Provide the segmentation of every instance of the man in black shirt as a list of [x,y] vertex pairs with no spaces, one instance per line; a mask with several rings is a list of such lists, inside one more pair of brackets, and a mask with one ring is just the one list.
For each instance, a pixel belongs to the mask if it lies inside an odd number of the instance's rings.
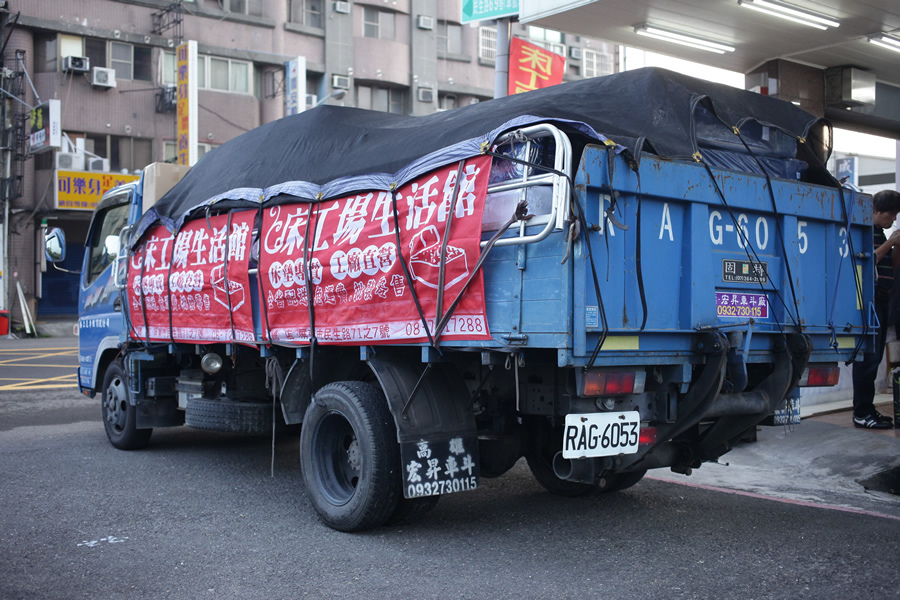
[[880,325],[873,351],[865,353],[862,361],[853,363],[853,422],[856,427],[875,429],[889,429],[894,426],[893,419],[880,414],[874,407],[875,381],[884,352],[888,321],[891,289],[893,285],[894,269],[900,265],[900,250],[894,250],[900,243],[900,230],[893,232],[890,238],[886,238],[883,230],[891,227],[900,211],[900,191],[886,190],[877,193],[874,197],[874,241],[876,268],[876,274],[874,304]]

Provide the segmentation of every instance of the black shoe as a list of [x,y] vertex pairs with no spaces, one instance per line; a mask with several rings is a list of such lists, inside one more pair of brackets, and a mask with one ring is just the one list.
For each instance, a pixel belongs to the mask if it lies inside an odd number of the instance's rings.
[[877,410],[873,410],[873,414],[876,419],[882,422],[887,423],[894,425],[894,419],[888,416],[880,414]]
[[853,416],[854,427],[872,429],[893,429],[893,421],[888,422],[880,420],[877,411],[873,411],[873,412],[863,417]]

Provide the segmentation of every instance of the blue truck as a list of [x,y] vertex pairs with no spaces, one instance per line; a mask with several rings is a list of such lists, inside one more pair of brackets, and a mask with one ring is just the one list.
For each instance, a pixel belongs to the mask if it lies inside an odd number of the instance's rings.
[[147,198],[148,179],[109,191],[96,208],[86,244],[79,305],[80,391],[101,400],[103,422],[111,444],[126,451],[148,446],[153,428],[181,426],[240,434],[272,434],[300,424],[300,460],[308,498],[326,524],[343,532],[368,529],[426,512],[442,494],[478,489],[482,477],[499,477],[523,457],[538,482],[551,492],[567,496],[626,489],[657,467],[686,473],[727,453],[744,434],[797,400],[799,387],[837,384],[839,362],[852,361],[869,347],[874,329],[871,198],[842,187],[823,167],[830,149],[830,126],[790,104],[654,69],[571,83],[418,119],[325,106],[260,127],[209,153],[166,193]]

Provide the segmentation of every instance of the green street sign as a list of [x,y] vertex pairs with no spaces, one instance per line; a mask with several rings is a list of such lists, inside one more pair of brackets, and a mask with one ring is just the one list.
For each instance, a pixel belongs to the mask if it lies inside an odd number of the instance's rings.
[[463,0],[461,14],[461,23],[468,23],[483,20],[496,19],[505,17],[518,15],[519,11],[519,0]]

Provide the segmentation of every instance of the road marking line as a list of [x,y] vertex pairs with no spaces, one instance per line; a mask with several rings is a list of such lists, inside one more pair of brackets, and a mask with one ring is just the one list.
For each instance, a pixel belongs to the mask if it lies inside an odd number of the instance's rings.
[[77,389],[77,382],[73,382],[65,385],[48,385],[26,386],[13,387],[11,386],[0,386],[0,391],[27,391],[45,389]]
[[8,364],[2,364],[2,366],[9,367],[31,367],[66,368],[74,370],[77,368],[78,364],[71,364],[67,365],[63,364],[44,364],[36,363],[32,364],[26,363],[12,363]]
[[59,348],[14,348],[6,348],[0,349],[0,354],[7,353],[35,352],[50,351],[77,351],[77,347],[63,347]]
[[0,366],[7,365],[14,365],[17,360],[21,360],[41,358],[47,358],[57,356],[74,356],[74,353],[62,353],[58,352],[50,353],[19,353],[27,355],[19,358],[14,358],[0,361]]
[[[39,383],[55,381],[59,381],[75,377],[73,373],[72,375],[68,375],[51,378],[37,379],[29,380],[33,383]],[[19,390],[27,387],[28,382],[22,382],[20,383],[12,384],[0,387],[0,391]],[[43,386],[34,386],[29,389],[41,389]],[[56,387],[68,387],[66,386],[53,386]]]
[[754,498],[807,507],[817,508],[867,516],[877,517],[891,520],[900,521],[900,516],[891,515],[867,510],[815,502],[785,498],[713,486],[679,481],[649,476],[646,479],[690,487],[700,489]]

